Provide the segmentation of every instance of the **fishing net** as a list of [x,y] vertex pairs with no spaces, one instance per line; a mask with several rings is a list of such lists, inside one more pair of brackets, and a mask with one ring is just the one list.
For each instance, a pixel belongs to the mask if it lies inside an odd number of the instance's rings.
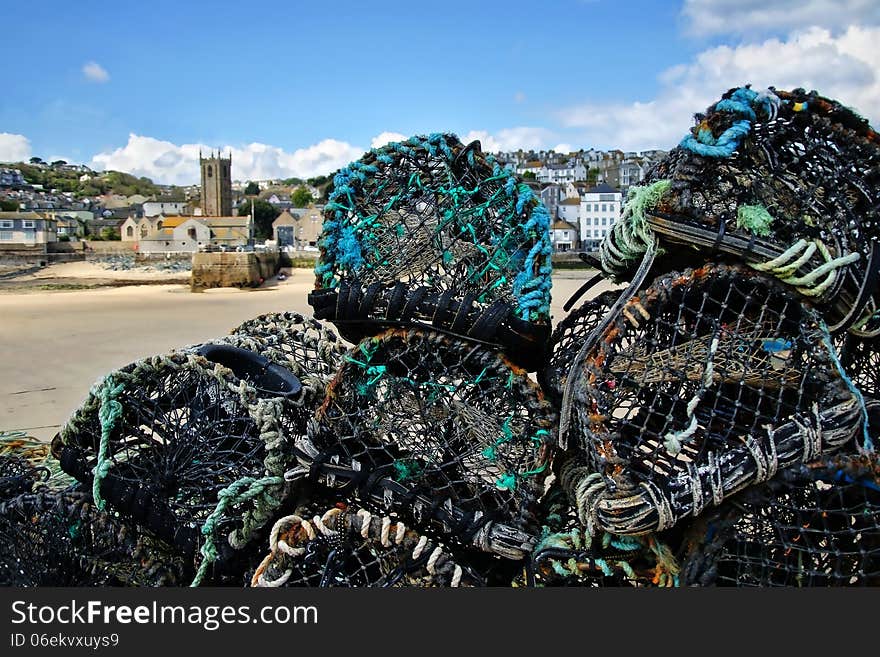
[[46,442],[32,437],[21,431],[0,431],[0,499],[29,491],[36,485],[41,489],[62,490],[67,488],[75,481],[61,469],[60,464],[50,453],[50,445]]
[[541,363],[550,328],[551,246],[549,235],[550,215],[531,189],[491,157],[480,152],[479,141],[465,146],[453,135],[436,134],[376,148],[338,173],[325,212],[315,291],[308,297],[317,318],[333,320],[344,337],[354,342],[392,326],[410,326],[417,322],[503,347],[510,358],[532,371]]
[[880,348],[880,338],[867,338],[849,333],[845,333],[835,336],[835,345],[838,350],[841,363],[847,374],[866,398],[880,401]]
[[764,481],[788,465],[811,461],[855,438],[870,448],[866,425],[867,412],[860,395],[844,375],[827,332],[818,316],[787,288],[772,279],[739,266],[708,265],[700,269],[665,275],[625,304],[571,376],[572,404],[563,446],[573,438],[584,457],[578,476],[570,478],[569,490],[584,526],[624,535],[663,530],[751,484]]
[[98,586],[127,585],[148,586],[175,585],[187,581],[187,566],[174,550],[148,533],[128,525],[116,516],[98,510],[92,503],[91,496],[86,492],[42,490],[34,493],[28,493],[0,502],[0,586]]
[[362,508],[340,504],[323,510],[315,507],[311,514],[302,512],[279,519],[273,527],[269,540],[270,553],[252,575],[252,586],[263,587],[295,586],[308,587],[466,587],[486,585],[482,575],[458,561],[449,546],[407,527],[401,520],[373,514]]
[[659,237],[664,249],[677,258],[676,269],[700,265],[699,256],[721,251],[789,284],[802,295],[820,305],[833,333],[850,327],[873,336],[880,331],[877,289],[880,255],[876,239],[880,194],[880,137],[860,117],[837,102],[803,90],[757,92],[745,86],[728,92],[704,114],[697,115],[697,126],[649,174],[644,184],[630,189],[623,214],[601,246],[602,265],[607,272],[624,279]]
[[196,354],[180,352],[141,360],[114,372],[99,382],[53,442],[53,450],[66,472],[91,486],[99,509],[108,504],[194,559],[198,547],[203,558],[197,581],[202,580],[210,563],[239,558],[231,553],[242,548],[271,517],[284,491],[284,463],[278,443],[285,439],[280,418],[288,409],[288,394],[299,385],[295,377],[285,372],[254,370],[258,388],[233,373],[232,366],[242,375],[251,373],[256,353],[234,362],[226,351],[216,363]]
[[567,495],[563,484],[568,468],[563,464],[560,478],[555,481],[543,499],[541,516],[545,522],[539,539],[522,572],[514,581],[515,586],[566,587],[664,587],[677,586],[679,582],[679,566],[670,549],[659,538],[652,534],[637,537],[617,536],[601,531],[594,535],[585,529]]
[[48,475],[48,471],[35,467],[24,458],[7,454],[0,453],[0,500],[8,499],[32,490],[37,482],[44,481]]
[[433,332],[392,329],[380,336],[364,340],[345,357],[345,362],[330,386],[326,399],[309,428],[309,438],[296,444],[300,466],[289,473],[291,479],[307,477],[333,490],[333,499],[359,503],[376,514],[395,514],[415,529],[431,528],[443,531],[446,538],[514,559],[522,558],[537,522],[534,515],[551,455],[551,431],[556,417],[536,386],[524,373],[491,350]]
[[876,454],[858,456],[844,455],[805,466],[799,465],[788,469],[766,484],[749,489],[699,520],[689,532],[690,549],[682,571],[682,584],[709,586],[771,587],[850,586],[880,585],[880,470]]
[[550,352],[546,363],[538,372],[538,379],[545,394],[558,405],[563,399],[569,369],[577,358],[586,340],[608,315],[621,292],[607,291],[584,303],[567,315],[554,329],[550,342]]

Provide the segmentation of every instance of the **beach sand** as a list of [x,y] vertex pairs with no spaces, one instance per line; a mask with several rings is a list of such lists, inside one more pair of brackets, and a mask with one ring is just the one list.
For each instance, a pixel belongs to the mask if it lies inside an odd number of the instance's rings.
[[[311,316],[306,294],[313,288],[314,276],[308,269],[294,269],[286,281],[269,280],[262,288],[250,290],[223,288],[193,294],[187,285],[128,285],[124,287],[52,291],[30,289],[0,292],[0,430],[22,430],[40,439],[49,440],[83,400],[92,384],[109,372],[135,360],[192,344],[197,344],[225,334],[244,321],[268,312],[294,311]],[[554,277],[552,313],[556,320],[564,316],[563,303],[594,272],[579,270],[558,272]],[[38,272],[49,283],[59,278],[75,280],[102,280],[108,270],[89,263],[69,263],[47,267]],[[108,278],[142,276],[143,281],[159,281],[167,272],[110,271]],[[590,297],[609,287],[604,283],[590,291]]]

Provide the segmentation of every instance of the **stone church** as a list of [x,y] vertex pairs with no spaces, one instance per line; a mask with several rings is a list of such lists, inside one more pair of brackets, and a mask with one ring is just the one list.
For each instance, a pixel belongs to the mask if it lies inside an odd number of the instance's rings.
[[253,244],[254,226],[250,216],[232,216],[232,197],[231,154],[225,159],[219,152],[206,158],[199,154],[199,161],[201,173],[201,198],[202,214],[198,216],[169,216],[145,217],[139,220],[130,217],[121,226],[122,241],[136,241],[135,249],[145,253],[175,253],[224,248],[231,249]]

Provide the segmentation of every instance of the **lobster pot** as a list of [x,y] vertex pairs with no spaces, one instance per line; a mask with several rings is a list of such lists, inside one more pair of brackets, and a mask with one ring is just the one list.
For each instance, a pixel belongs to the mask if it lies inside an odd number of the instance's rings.
[[468,587],[486,585],[483,575],[457,561],[451,549],[443,543],[407,527],[401,520],[371,514],[362,508],[339,504],[328,508],[312,507],[279,519],[275,524],[270,535],[270,552],[253,574],[251,584],[256,587]]
[[868,418],[860,397],[843,375],[828,334],[816,313],[774,280],[739,267],[713,265],[660,277],[626,304],[574,372],[568,443],[581,451],[588,466],[568,487],[585,522],[612,533],[629,535],[666,529],[752,484],[767,480],[786,466],[811,461],[848,443]]
[[522,533],[535,527],[534,513],[549,466],[555,416],[536,385],[525,374],[492,351],[433,332],[391,330],[375,338],[365,339],[347,356],[309,430],[309,439],[297,444],[300,472],[336,491],[342,502],[356,501],[376,514],[396,514],[411,527],[442,529],[450,539],[518,559],[531,535]]
[[245,322],[231,331],[229,335],[204,344],[189,347],[185,351],[203,356],[230,369],[239,378],[254,386],[261,397],[277,397],[283,399],[283,412],[277,415],[285,439],[269,445],[267,458],[278,463],[291,459],[288,448],[296,436],[305,435],[307,423],[324,398],[327,385],[341,364],[346,348],[332,329],[292,311],[262,315]]
[[748,490],[708,514],[689,531],[690,552],[683,566],[683,584],[745,587],[880,586],[880,471],[875,453],[868,456],[844,456],[804,466],[790,468],[768,483]]
[[865,397],[868,404],[875,402],[880,404],[880,352],[878,348],[880,344],[880,338],[864,337],[848,333],[835,336],[835,345],[838,350],[840,361],[847,374]]
[[567,495],[563,483],[571,476],[577,476],[581,467],[574,458],[561,466],[561,473],[541,501],[541,515],[544,525],[540,533],[540,538],[521,572],[514,580],[514,586],[606,588],[604,587],[670,587],[678,584],[679,566],[672,552],[661,539],[653,534],[637,537],[618,536],[602,531],[592,533],[585,528]]
[[277,457],[279,441],[284,441],[282,416],[291,411],[285,394],[297,384],[295,378],[260,379],[260,389],[235,375],[229,367],[196,354],[179,352],[142,360],[115,371],[99,382],[53,442],[53,451],[65,471],[92,488],[98,506],[106,505],[180,549],[181,553],[197,559],[196,549],[210,541],[217,548],[212,560],[221,560],[246,545],[253,535],[270,517],[284,493],[284,463]]
[[785,281],[824,312],[832,332],[852,327],[875,335],[880,328],[877,287],[880,256],[877,245],[880,204],[880,139],[867,122],[836,101],[800,89],[757,91],[744,87],[730,90],[698,118],[690,134],[649,172],[644,184],[630,190],[624,214],[600,249],[604,268],[613,275],[627,277],[655,234],[665,250],[677,257],[676,269],[697,265],[706,254],[720,252]]
[[538,379],[542,389],[549,399],[558,404],[562,402],[570,368],[577,359],[584,344],[603,321],[620,295],[618,291],[608,291],[600,294],[593,299],[587,301],[571,312],[554,329],[550,342],[550,352],[546,364],[538,371]]
[[453,135],[434,134],[376,148],[336,174],[319,241],[321,251],[316,270],[316,290],[308,297],[316,318],[332,320],[345,338],[354,342],[380,332],[383,327],[426,325],[496,345],[521,365],[533,371],[542,361],[550,330],[551,244],[549,236],[550,215],[530,189],[490,156],[481,153],[478,141],[465,146]]
[[153,586],[181,584],[186,576],[187,566],[172,547],[114,515],[100,511],[92,503],[91,496],[84,492],[44,490],[25,494],[0,502],[0,584],[7,586],[117,586],[122,585]]
[[263,356],[273,363],[283,367],[297,377],[302,386],[303,392],[301,399],[304,407],[317,406],[323,399],[327,385],[341,364],[346,348],[331,327],[295,312],[281,312],[261,315],[245,322],[232,330],[221,342],[247,349]]
[[36,467],[25,458],[12,454],[0,454],[0,501],[7,500],[23,493],[31,492],[35,485],[45,479],[48,471]]

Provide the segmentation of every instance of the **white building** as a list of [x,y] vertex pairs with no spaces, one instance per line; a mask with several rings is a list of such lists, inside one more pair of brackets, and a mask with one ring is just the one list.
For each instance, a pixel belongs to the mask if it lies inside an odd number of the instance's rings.
[[584,250],[595,250],[621,214],[622,202],[622,193],[604,183],[600,184],[586,191],[580,198],[579,220],[581,245]]
[[581,161],[575,161],[562,164],[546,164],[536,173],[536,177],[539,182],[548,183],[559,184],[581,180],[586,180],[587,174],[587,169]]
[[559,201],[557,215],[560,220],[570,223],[576,226],[579,225],[580,212],[581,208],[581,200],[576,197],[571,197]]
[[550,232],[550,236],[554,251],[561,252],[578,249],[578,231],[575,224],[570,223],[566,221],[557,220],[553,224]]
[[143,213],[145,217],[154,217],[162,215],[167,216],[189,215],[189,205],[185,202],[149,201],[143,203]]

